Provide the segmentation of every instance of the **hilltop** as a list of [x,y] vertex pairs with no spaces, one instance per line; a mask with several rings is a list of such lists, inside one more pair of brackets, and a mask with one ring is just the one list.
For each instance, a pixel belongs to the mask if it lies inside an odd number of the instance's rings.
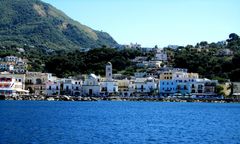
[[0,0],[0,18],[0,45],[13,45],[22,46],[26,45],[39,48],[58,50],[70,50],[82,48],[93,48],[105,46],[112,47],[118,43],[107,33],[91,29],[91,28],[73,20],[61,11],[50,5],[39,0]]

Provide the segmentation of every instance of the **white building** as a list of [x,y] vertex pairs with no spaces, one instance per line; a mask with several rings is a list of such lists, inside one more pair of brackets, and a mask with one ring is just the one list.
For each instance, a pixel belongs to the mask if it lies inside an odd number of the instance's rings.
[[158,61],[154,60],[155,61],[148,61],[148,68],[160,68],[162,63],[162,61]]
[[53,77],[51,73],[32,72],[27,72],[26,74],[26,78],[25,82],[26,86],[26,89],[30,91],[30,93],[33,93],[37,95],[40,94],[44,94],[46,86],[46,83],[49,82],[53,82],[57,79],[54,77]]
[[135,83],[134,81],[135,85],[135,88],[137,93],[148,94],[152,94],[156,92],[157,88],[157,84],[154,78],[150,77],[146,78],[136,78]]
[[99,77],[94,74],[90,74],[85,80],[82,86],[82,95],[85,96],[99,96],[100,94],[100,77]]
[[155,55],[155,60],[163,61],[167,61],[168,60],[167,56],[167,52],[166,54],[163,50],[158,50],[156,54]]
[[1,58],[0,62],[1,60],[0,65],[0,71],[5,71],[13,73],[26,73],[27,69],[27,64],[20,58],[13,56],[7,56],[3,58]]
[[4,75],[6,76],[1,75],[0,80],[0,95],[3,96],[12,96],[20,94],[20,95],[23,94],[27,94],[30,92],[28,91],[23,89],[24,85],[23,87],[24,83],[23,82],[16,78],[11,76],[8,76]]
[[19,61],[19,58],[15,56],[7,56],[3,59],[7,62],[15,62]]
[[108,96],[109,95],[113,95],[117,93],[118,91],[118,86],[116,81],[112,79],[112,65],[109,61],[106,66],[106,71],[105,80],[101,82],[101,94],[104,95]]
[[196,79],[196,82],[192,84],[192,94],[196,96],[197,97],[212,97],[218,95],[215,92],[216,87],[218,83],[218,81],[216,80],[211,80],[204,78],[206,79]]
[[9,72],[13,72],[14,68],[15,67],[11,64],[5,63],[1,63],[0,66],[0,71],[4,72],[5,71]]
[[46,85],[46,91],[45,89],[46,93],[45,91],[46,95],[51,96],[56,95],[54,96],[59,95],[60,95],[60,83],[58,82],[47,82]]
[[27,64],[22,61],[18,61],[14,66],[14,68],[13,72],[16,73],[26,73],[27,71]]
[[125,79],[121,80],[117,80],[118,87],[119,93],[120,96],[124,97],[128,97],[133,96],[133,95],[135,91],[135,86],[134,81],[128,80],[129,79]]
[[61,82],[63,85],[63,94],[67,95],[76,96],[80,96],[82,93],[82,80],[66,79],[62,79]]
[[138,78],[142,78],[146,77],[147,73],[145,72],[135,72],[134,75],[134,77]]
[[165,75],[162,76],[162,78],[159,83],[159,95],[162,96],[175,96],[176,94],[182,96],[189,96],[191,95],[204,97],[211,96],[216,96],[215,89],[218,82],[214,80],[203,79],[199,79],[199,77],[197,73],[188,73],[181,71],[176,71],[174,72],[166,72]]

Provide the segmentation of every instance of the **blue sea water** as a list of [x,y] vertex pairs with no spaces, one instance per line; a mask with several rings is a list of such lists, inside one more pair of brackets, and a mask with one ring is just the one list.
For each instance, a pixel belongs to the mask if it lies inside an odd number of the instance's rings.
[[34,144],[43,143],[50,143],[57,144],[61,143],[102,144],[116,144],[120,143],[139,144],[145,143],[149,144],[162,143],[187,143],[202,144],[206,143],[217,144],[235,144],[240,143],[240,104],[225,104],[203,103],[174,103],[152,102],[106,102],[102,101],[98,102],[57,102],[35,101],[0,101],[0,144],[20,143],[25,144],[30,143]]

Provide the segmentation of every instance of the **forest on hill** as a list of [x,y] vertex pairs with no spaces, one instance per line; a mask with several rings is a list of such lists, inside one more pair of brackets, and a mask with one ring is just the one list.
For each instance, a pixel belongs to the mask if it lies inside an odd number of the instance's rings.
[[[136,66],[130,61],[138,56],[147,56],[150,60],[154,55],[154,53],[143,53],[138,49],[131,49],[127,48],[122,50],[119,50],[115,48],[109,48],[105,47],[93,49],[87,52],[81,52],[78,50],[70,51],[59,50],[50,52],[42,49],[34,48],[26,46],[23,47],[24,52],[19,52],[19,48],[15,45],[7,46],[0,46],[0,58],[9,55],[15,55],[21,57],[27,58],[29,61],[29,71],[35,71],[50,72],[60,77],[75,76],[73,75],[92,73],[104,75],[105,65],[108,61],[112,62],[113,66],[114,73],[121,73],[127,75],[131,75],[138,70]],[[203,77],[220,80],[218,81],[223,82],[229,79],[232,81],[240,81],[240,37],[234,33],[229,35],[229,37],[224,44],[201,42],[194,46],[189,45],[184,47],[180,47],[176,49],[164,48],[164,50],[168,55],[168,63],[165,65],[179,68],[187,68],[191,72],[195,72],[199,73]],[[230,52],[230,54],[225,54],[224,51]]]

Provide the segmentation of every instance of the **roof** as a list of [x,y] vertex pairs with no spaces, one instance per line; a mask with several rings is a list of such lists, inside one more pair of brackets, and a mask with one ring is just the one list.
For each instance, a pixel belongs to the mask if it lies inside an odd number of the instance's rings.
[[144,83],[146,80],[146,78],[136,78],[135,83]]
[[112,65],[111,62],[108,62],[107,65]]
[[97,78],[97,76],[95,74],[91,74],[87,77],[90,78],[98,79]]

